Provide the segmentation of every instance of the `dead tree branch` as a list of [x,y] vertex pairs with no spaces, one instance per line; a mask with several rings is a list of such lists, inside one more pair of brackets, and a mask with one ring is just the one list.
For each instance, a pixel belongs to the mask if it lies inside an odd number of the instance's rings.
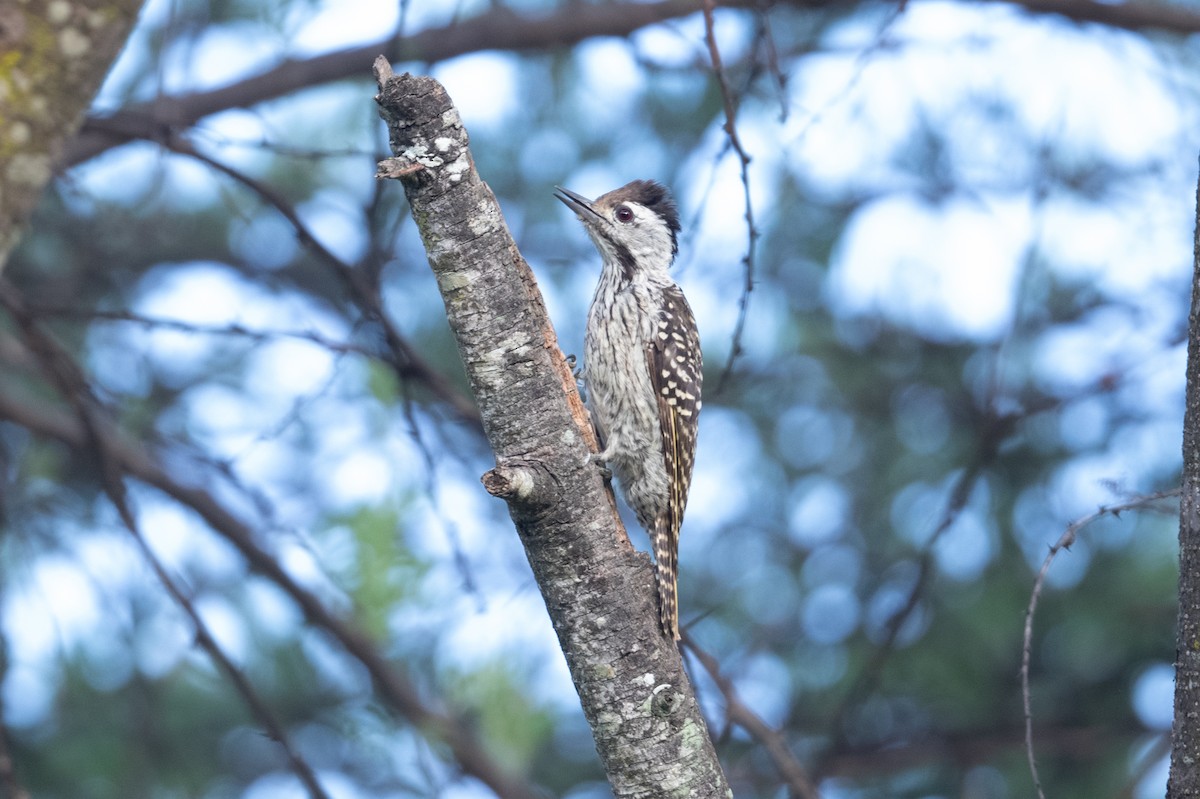
[[506,499],[567,661],[601,759],[616,797],[685,795],[699,799],[728,797],[729,790],[677,648],[659,632],[649,558],[631,549],[599,470],[585,461],[595,446],[594,434],[530,270],[512,241],[493,193],[476,172],[461,119],[442,86],[428,77],[396,76],[382,55],[375,65],[381,113],[387,123],[394,157],[381,164],[380,175],[397,176],[402,182],[435,275],[498,466],[483,478],[488,492]]

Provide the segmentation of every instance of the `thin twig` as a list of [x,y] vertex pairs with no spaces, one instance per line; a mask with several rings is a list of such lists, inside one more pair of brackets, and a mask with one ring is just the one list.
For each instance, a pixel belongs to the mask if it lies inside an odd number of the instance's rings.
[[766,52],[766,66],[778,95],[780,106],[779,120],[781,124],[786,122],[790,111],[790,105],[787,90],[788,77],[781,67],[778,49],[774,37],[770,17],[763,6],[756,10],[759,22],[759,34],[757,38],[762,44]]
[[731,679],[722,673],[716,658],[698,646],[685,629],[682,633],[683,643],[705,670],[720,691],[725,701],[727,722],[740,727],[762,744],[789,790],[789,796],[793,799],[820,799],[820,792],[804,767],[792,753],[783,733],[769,724],[742,701]]
[[[699,194],[701,198],[687,224],[683,226],[685,239],[690,244],[696,238],[710,198],[717,180],[719,166],[731,148],[727,139],[721,148],[711,159],[711,167],[704,190]],[[674,263],[673,268],[678,274],[685,274],[698,256],[696,248],[689,246],[681,249],[681,254]]]
[[201,335],[239,337],[258,343],[264,343],[283,338],[308,342],[338,354],[355,354],[371,358],[377,357],[377,353],[364,346],[329,338],[313,331],[271,330],[258,330],[249,328],[239,323],[224,325],[212,325],[193,323],[170,318],[153,316],[127,311],[108,311],[59,305],[42,305],[31,302],[27,307],[35,316],[91,320],[109,322],[125,322],[146,327]]
[[[823,765],[820,773],[824,776],[849,778],[860,785],[879,776],[907,774],[943,768],[950,764],[972,766],[976,764],[1006,762],[1023,744],[1023,728],[1015,720],[1012,724],[990,719],[987,726],[965,729],[928,730],[924,735],[865,746],[851,746],[838,752]],[[1078,762],[1103,751],[1128,751],[1145,737],[1145,729],[1134,720],[1117,726],[1102,723],[1044,727],[1038,731],[1042,747]],[[1024,795],[1014,791],[1011,795],[1025,799]]]
[[1068,549],[1075,541],[1080,530],[1094,521],[1109,515],[1118,516],[1123,512],[1142,507],[1152,502],[1179,495],[1179,488],[1141,496],[1120,504],[1100,507],[1096,511],[1069,524],[1062,535],[1050,548],[1036,577],[1025,616],[1022,661],[1020,673],[1025,731],[1025,746],[1028,764],[1038,799],[1045,799],[1036,763],[1033,740],[1032,706],[1030,686],[1030,666],[1032,650],[1033,620],[1047,573],[1056,555],[1063,549]]
[[861,80],[871,59],[878,53],[886,51],[889,47],[887,35],[894,23],[905,10],[906,6],[905,2],[897,2],[882,23],[871,44],[857,51],[853,65],[853,71],[839,91],[820,107],[810,113],[804,124],[788,144],[789,148],[805,138],[810,130],[823,119],[825,115],[851,96],[853,90]]
[[463,584],[464,591],[475,599],[477,609],[481,613],[485,611],[487,606],[486,598],[480,590],[456,525],[442,513],[438,513],[437,489],[438,485],[438,466],[433,450],[420,428],[411,393],[406,391],[402,399],[403,414],[409,429],[409,435],[421,455],[424,466],[425,478],[422,482],[424,495],[451,548],[453,562]]
[[[359,346],[325,338],[310,332],[252,330],[237,324],[222,326],[199,325],[178,320],[119,311],[101,311],[81,307],[38,305],[24,301],[30,313],[40,318],[50,317],[132,323],[151,328],[159,328],[202,335],[246,337],[254,341],[269,341],[276,338],[290,338],[311,342],[337,354],[356,353],[372,358],[377,357],[375,353]],[[212,470],[223,478],[251,504],[266,520],[265,529],[289,529],[275,518],[275,510],[271,500],[264,492],[245,484],[235,472],[232,458],[216,458],[186,440],[162,437],[152,431],[147,434],[155,445],[172,446],[187,453],[188,458]],[[8,345],[20,348],[21,354],[18,358],[9,357],[10,362],[19,362],[25,366],[33,366],[36,356],[14,338]],[[3,517],[3,494],[0,492],[0,521]],[[0,448],[0,459],[5,453]]]
[[748,240],[746,253],[742,261],[744,268],[744,278],[737,319],[732,337],[729,355],[717,384],[715,393],[720,394],[733,370],[734,363],[741,350],[741,341],[747,318],[750,294],[754,285],[754,270],[756,245],[759,234],[756,228],[751,197],[749,166],[751,159],[740,139],[736,125],[736,105],[726,77],[720,53],[716,42],[714,19],[715,0],[705,0],[703,11],[705,23],[705,35],[714,74],[722,97],[725,120],[723,127],[731,147],[739,158],[741,179],[743,187]]

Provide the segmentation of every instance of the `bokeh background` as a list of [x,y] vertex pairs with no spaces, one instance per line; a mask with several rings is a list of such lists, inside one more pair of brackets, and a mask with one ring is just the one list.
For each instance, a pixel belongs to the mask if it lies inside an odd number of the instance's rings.
[[[555,183],[594,196],[638,177],[671,185],[685,220],[677,276],[697,314],[708,368],[698,459],[682,541],[681,616],[746,704],[782,735],[828,799],[1031,796],[1018,677],[1025,609],[1043,557],[1073,519],[1178,485],[1200,107],[1198,41],[1165,21],[1131,29],[1079,19],[1109,7],[1193,14],[1193,4],[1062,5],[1078,19],[1003,2],[784,2],[715,11],[715,32],[749,168],[730,149],[701,12],[654,0],[644,23],[625,6],[531,0],[361,2],[152,0],[97,99],[83,137],[179,101],[366,43],[431,42],[392,56],[394,67],[438,77],[458,104],[476,159],[544,293],[565,352],[578,352],[599,260],[576,220],[552,198]],[[374,106],[369,56],[349,75],[330,69],[180,127],[148,122],[125,144],[74,150],[4,274],[71,353],[128,435],[153,449],[179,481],[205,489],[247,523],[288,574],[372,639],[429,703],[457,717],[510,772],[558,797],[610,795],[551,627],[505,508],[477,480],[492,464],[401,186],[372,177],[388,143]],[[104,495],[95,464],[11,421],[0,421],[0,625],[3,726],[20,781],[37,797],[295,797],[309,795],[195,637]],[[1030,678],[1042,783],[1055,799],[1163,795],[1174,654],[1177,507],[1169,500],[1096,521],[1051,565],[1034,629]],[[363,668],[189,508],[134,481],[129,502],[150,545],[334,797],[490,797],[436,738],[381,702]],[[787,795],[763,744],[726,719],[727,698],[693,657],[688,660],[738,797]],[[14,320],[0,318],[0,384],[67,408],[19,353]],[[581,10],[611,15],[626,36],[554,34]],[[748,265],[747,194],[755,223],[752,284],[738,356],[730,362]],[[397,366],[388,326],[443,380],[435,384]],[[434,45],[466,30],[451,58]],[[314,252],[309,234],[342,264]],[[627,515],[635,546],[646,538]]]

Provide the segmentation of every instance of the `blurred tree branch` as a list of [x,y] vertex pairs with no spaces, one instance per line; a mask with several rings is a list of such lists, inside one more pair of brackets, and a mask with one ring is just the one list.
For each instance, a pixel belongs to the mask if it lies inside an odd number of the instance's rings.
[[[600,5],[568,4],[541,16],[519,14],[502,5],[492,5],[490,10],[470,19],[400,37],[389,35],[372,43],[301,60],[290,60],[252,77],[216,89],[175,96],[164,96],[105,115],[92,115],[64,155],[61,165],[70,166],[85,161],[112,147],[136,139],[162,140],[166,132],[183,130],[205,117],[230,108],[247,107],[303,88],[362,75],[365,67],[381,52],[394,61],[433,63],[478,51],[548,49],[565,47],[583,40],[601,36],[627,36],[644,27],[700,11],[696,0],[660,0],[651,3],[619,2]],[[756,7],[756,0],[734,0],[720,5],[731,7]],[[803,5],[822,5],[824,0],[804,0]]]
[[648,558],[632,549],[600,472],[585,456],[597,443],[531,271],[515,246],[492,191],[476,172],[461,119],[443,87],[431,78],[395,75],[382,55],[375,64],[379,103],[395,157],[380,164],[380,176],[400,178],[425,245],[498,466],[483,477],[487,491],[506,500],[547,607],[614,794],[619,797],[687,795],[696,799],[727,797],[730,793],[677,647],[659,632]]
[[1107,3],[1094,0],[981,0],[990,3],[1000,3],[1016,5],[1032,13],[1058,16],[1077,22],[1088,22],[1131,31],[1143,31],[1152,30],[1181,34],[1200,33],[1200,12],[1190,5],[1160,2],[1140,2]]
[[329,799],[310,764],[299,754],[283,726],[246,676],[220,646],[190,597],[168,571],[146,541],[129,500],[124,472],[111,447],[112,440],[102,408],[96,401],[86,376],[68,352],[42,328],[37,318],[17,292],[5,283],[0,283],[0,303],[15,321],[44,372],[52,379],[58,391],[70,401],[87,436],[87,449],[97,463],[105,494],[117,511],[118,516],[162,586],[193,626],[196,642],[209,656],[233,687],[246,707],[283,751],[294,772],[313,799]]
[[[379,52],[394,61],[433,63],[474,52],[500,50],[551,50],[596,37],[626,37],[643,28],[700,12],[703,4],[694,0],[660,0],[648,3],[567,4],[541,16],[519,14],[502,5],[493,5],[489,10],[470,19],[400,37],[388,36],[372,43],[301,60],[289,60],[259,74],[216,89],[160,97],[109,113],[89,115],[79,135],[68,143],[59,163],[63,168],[81,163],[108,149],[136,139],[164,140],[168,133],[186,129],[209,115],[233,108],[248,107],[307,87],[360,76],[364,66]],[[1141,2],[1112,4],[1090,0],[980,0],[984,2],[1013,4],[1032,13],[1058,16],[1078,22],[1090,22],[1134,31],[1153,30],[1184,34],[1200,32],[1200,12],[1181,6]],[[778,6],[821,8],[857,5],[857,0],[725,0],[714,5],[723,8],[767,8]]]
[[[96,461],[95,441],[104,441],[105,460],[100,464],[154,487],[196,513],[242,554],[251,569],[276,584],[296,603],[309,623],[324,630],[367,669],[382,700],[426,736],[445,745],[464,772],[480,780],[504,799],[534,799],[538,794],[530,785],[508,774],[483,747],[474,732],[454,716],[431,706],[406,676],[381,654],[378,647],[364,632],[333,613],[314,594],[301,586],[257,540],[254,531],[207,490],[179,482],[167,471],[160,456],[123,436],[98,408],[85,418],[50,406],[44,399],[23,398],[0,380],[0,419],[9,421],[40,437],[55,439],[72,449],[81,459]],[[29,343],[39,366],[69,393],[72,403],[94,403],[92,392],[78,370],[58,357],[48,358]],[[21,301],[14,287],[0,278],[0,288],[8,308]],[[75,373],[63,379],[64,370]]]
[[[0,700],[0,792],[8,799],[29,799],[29,794],[17,777],[15,770],[15,766],[8,742],[9,737],[7,727],[2,723],[4,704]],[[0,639],[0,680],[4,677],[7,671],[6,642]]]
[[961,516],[979,479],[994,461],[1002,444],[1008,440],[1021,416],[999,414],[989,407],[980,418],[980,440],[973,458],[955,479],[938,523],[921,549],[916,577],[904,601],[888,617],[884,627],[884,638],[873,650],[839,702],[828,726],[834,732],[831,738],[831,748],[844,744],[845,721],[851,710],[876,688],[888,659],[894,653],[900,633],[919,605],[934,574],[936,544]]
[[5,57],[0,79],[0,271],[53,173],[53,166],[82,123],[85,111],[124,43],[141,7],[140,0],[35,0],[25,3],[7,3],[0,7],[0,51]]
[[[935,732],[919,739],[875,747],[840,747],[824,762],[820,777],[877,775],[898,774],[915,768],[944,766],[949,763],[971,766],[995,761],[998,757],[1016,754],[1024,745],[1024,730],[1019,724],[999,724],[967,730],[958,729]],[[1126,744],[1144,740],[1146,728],[1137,722],[1119,728],[1106,724],[1046,725],[1035,729],[1041,752],[1080,761],[1092,760],[1118,740]]]
[[463,396],[446,377],[431,366],[403,336],[385,309],[379,287],[366,270],[358,270],[339,258],[319,241],[285,197],[273,187],[200,152],[187,140],[171,135],[164,144],[174,152],[194,158],[245,186],[278,211],[294,229],[301,243],[323,263],[330,267],[347,288],[363,316],[381,327],[386,348],[384,360],[392,367],[401,383],[412,378],[422,384],[439,400],[452,410],[456,417],[479,430],[479,416],[469,398]]
[[785,734],[769,724],[742,700],[731,678],[722,673],[718,660],[696,644],[685,630],[683,636],[684,643],[707,673],[724,697],[727,724],[734,724],[741,727],[764,747],[778,772],[789,788],[789,796],[793,799],[820,799],[820,793],[808,772],[791,751]]

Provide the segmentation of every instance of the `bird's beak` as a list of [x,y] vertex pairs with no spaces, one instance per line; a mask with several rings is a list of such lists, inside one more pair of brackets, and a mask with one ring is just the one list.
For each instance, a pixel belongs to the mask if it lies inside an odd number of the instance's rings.
[[555,190],[555,196],[569,208],[584,222],[592,222],[604,220],[602,216],[594,209],[592,201],[568,189],[556,185]]

